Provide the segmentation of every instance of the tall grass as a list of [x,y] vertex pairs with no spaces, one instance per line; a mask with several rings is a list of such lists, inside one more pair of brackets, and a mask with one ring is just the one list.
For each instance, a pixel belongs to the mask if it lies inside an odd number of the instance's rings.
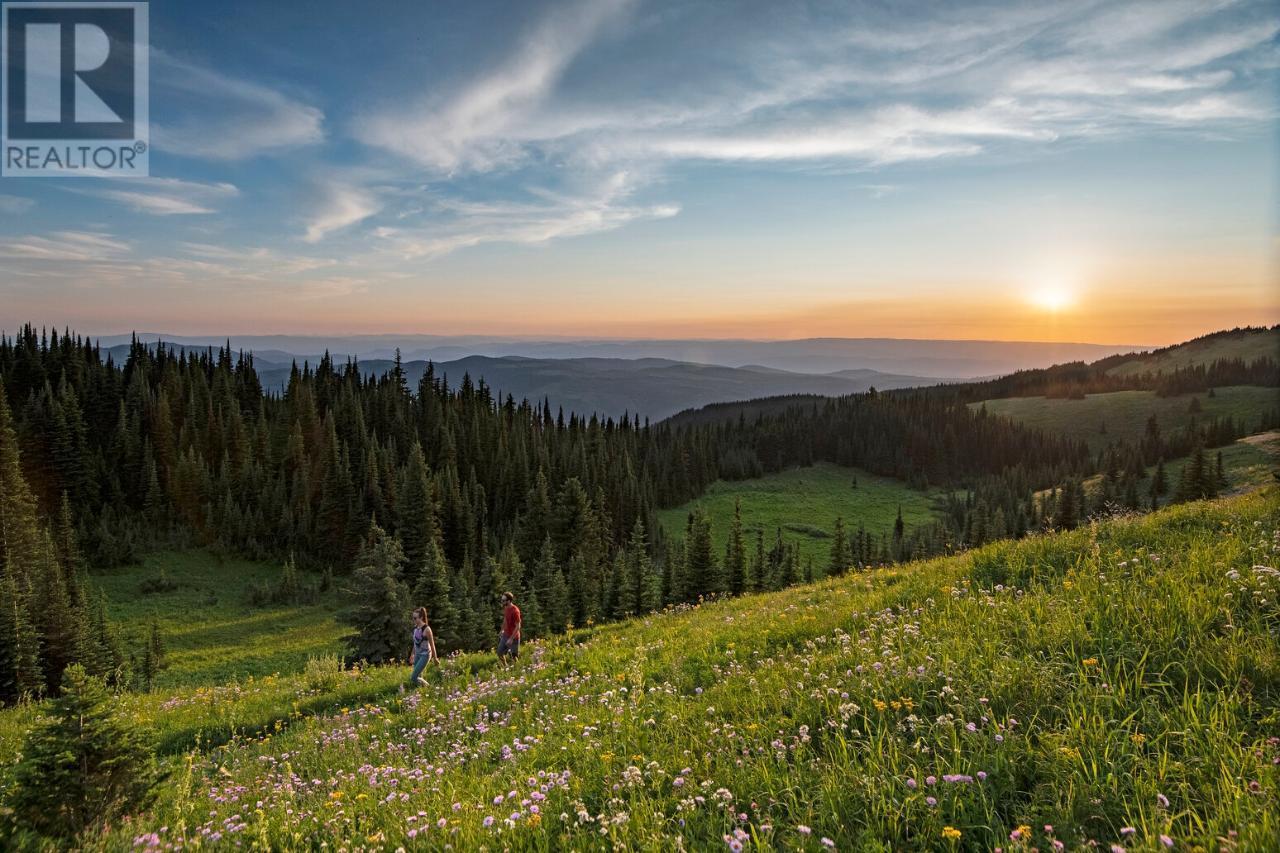
[[[1280,578],[1280,494],[1274,491],[985,548],[973,553],[587,629],[528,647],[525,660],[508,670],[483,654],[450,659],[432,686],[401,696],[402,667],[333,675],[320,663],[311,674],[122,699],[122,709],[153,729],[172,775],[153,811],[86,843],[90,848],[248,846],[275,849],[477,849],[870,849],[1111,848],[1272,850],[1280,837]],[[34,709],[0,715],[0,750],[12,757]]]

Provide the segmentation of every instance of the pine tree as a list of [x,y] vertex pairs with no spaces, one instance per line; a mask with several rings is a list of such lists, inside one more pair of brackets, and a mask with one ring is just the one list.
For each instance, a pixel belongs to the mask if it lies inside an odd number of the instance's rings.
[[45,684],[50,693],[61,682],[63,670],[75,661],[78,648],[78,621],[82,616],[71,605],[51,537],[45,532],[43,538],[40,560],[34,572],[36,609],[33,613],[40,636],[40,655]]
[[746,590],[747,560],[742,528],[740,501],[735,500],[734,514],[730,529],[729,537],[726,544],[726,554],[724,568],[729,593],[737,596]]
[[25,697],[38,697],[44,693],[45,681],[39,658],[39,635],[29,616],[33,609],[29,592],[24,585],[16,583],[13,571],[0,572],[0,703],[13,703]]
[[534,573],[538,584],[538,599],[549,634],[563,631],[572,618],[569,600],[569,591],[563,575],[557,563],[554,547],[548,536],[544,541],[537,560]]
[[[3,387],[0,383],[0,568],[19,573],[25,572],[34,562],[39,551],[40,541],[36,502],[22,471],[17,437]],[[20,585],[20,580],[15,574],[14,583]]]
[[721,591],[719,581],[719,568],[716,564],[712,548],[711,529],[710,521],[705,511],[700,507],[696,507],[689,515],[686,531],[684,568],[687,587],[685,594],[690,600],[707,595],[713,595]]
[[605,570],[602,599],[602,612],[608,618],[615,620],[623,619],[632,612],[629,607],[627,597],[624,592],[628,585],[626,576],[627,568],[626,552],[621,550],[616,553],[613,561]]
[[1160,457],[1157,463],[1154,475],[1153,474],[1152,491],[1155,496],[1162,496],[1167,493],[1168,489],[1167,477],[1163,457]]
[[649,557],[646,531],[642,520],[637,518],[628,543],[628,558],[632,565],[630,573],[636,580],[636,613],[647,613],[661,609],[663,602],[662,577]]
[[852,563],[851,555],[842,518],[836,519],[828,568],[828,575],[835,576],[842,575],[847,572]]
[[1054,519],[1055,527],[1062,530],[1071,530],[1078,526],[1080,518],[1081,510],[1077,502],[1077,490],[1075,482],[1069,482],[1063,486],[1058,502]]
[[16,823],[46,837],[69,839],[103,827],[150,804],[159,780],[154,757],[138,728],[129,723],[101,681],[90,676],[77,663],[64,672],[61,692],[50,708],[50,719],[29,735],[16,771],[11,803]]
[[433,544],[438,547],[441,533],[436,506],[425,458],[421,445],[415,442],[410,452],[399,495],[398,512],[398,534],[404,549],[406,564],[410,573],[419,573]]
[[458,648],[460,641],[460,629],[458,615],[454,605],[449,577],[450,573],[444,553],[438,541],[432,541],[427,545],[413,590],[412,598],[414,606],[426,607],[438,648]]
[[345,618],[358,632],[351,642],[351,651],[354,659],[377,663],[401,659],[405,654],[410,633],[410,606],[407,588],[400,579],[404,556],[400,543],[372,521],[366,540],[357,557],[357,567],[345,592],[355,604]]

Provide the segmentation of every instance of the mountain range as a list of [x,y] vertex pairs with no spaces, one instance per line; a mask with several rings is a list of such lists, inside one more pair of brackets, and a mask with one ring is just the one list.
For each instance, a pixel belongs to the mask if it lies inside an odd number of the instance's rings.
[[[880,339],[815,339],[784,341],[716,340],[520,340],[475,337],[409,336],[258,336],[196,337],[139,333],[138,339],[149,344],[162,340],[177,349],[202,349],[230,344],[234,350],[251,351],[265,389],[283,391],[294,363],[316,365],[327,351],[339,365],[354,359],[366,376],[379,376],[391,368],[398,349],[410,387],[416,387],[429,362],[455,386],[468,374],[475,383],[483,380],[496,395],[547,402],[568,412],[617,416],[627,413],[654,420],[710,404],[784,395],[837,396],[876,388],[884,390],[966,380],[1075,360],[1094,360],[1136,347],[1062,343]],[[131,336],[103,336],[97,340],[118,361],[126,356]]]

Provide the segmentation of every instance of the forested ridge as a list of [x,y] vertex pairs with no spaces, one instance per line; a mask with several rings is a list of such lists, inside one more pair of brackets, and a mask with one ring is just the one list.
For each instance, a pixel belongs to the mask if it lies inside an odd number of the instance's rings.
[[[424,602],[448,647],[468,649],[489,641],[493,595],[508,587],[521,594],[533,635],[717,594],[779,587],[814,575],[959,548],[1052,525],[1073,526],[1089,511],[1075,491],[1082,477],[1113,463],[1131,472],[1140,461],[1093,459],[1084,445],[969,409],[948,393],[861,394],[762,411],[756,417],[678,425],[555,413],[547,403],[497,399],[483,380],[438,376],[431,368],[411,390],[399,365],[380,377],[366,379],[354,363],[295,366],[284,394],[264,393],[250,355],[225,348],[199,352],[135,343],[121,365],[83,337],[28,327],[0,341],[0,556],[6,600],[25,604],[6,607],[3,696],[53,684],[83,638],[58,638],[57,619],[24,626],[19,608],[32,615],[66,607],[82,613],[68,624],[102,626],[82,575],[87,567],[120,564],[154,548],[195,546],[288,563],[288,578],[270,596],[300,595],[296,567],[324,573],[324,584],[359,571],[364,582],[385,585],[388,606]],[[938,523],[876,540],[864,531],[838,532],[829,566],[804,566],[782,537],[747,543],[736,529],[723,556],[711,552],[708,522],[694,512],[685,531],[656,531],[652,511],[694,499],[715,479],[742,479],[822,460],[955,491]],[[1137,449],[1142,464],[1154,464],[1168,450],[1157,435],[1158,447]],[[1048,502],[1032,497],[1049,488]]]

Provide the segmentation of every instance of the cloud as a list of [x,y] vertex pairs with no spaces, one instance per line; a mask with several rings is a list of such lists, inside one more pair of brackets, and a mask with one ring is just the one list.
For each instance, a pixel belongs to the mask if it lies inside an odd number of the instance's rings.
[[131,252],[131,245],[109,235],[78,231],[56,231],[46,236],[32,235],[0,239],[0,257],[27,261],[92,262],[123,257]]
[[324,135],[324,111],[261,84],[233,77],[177,59],[154,48],[151,53],[153,68],[151,77],[154,94],[168,98],[170,108],[165,114],[174,116],[171,122],[151,121],[153,142],[165,153],[218,161],[240,160],[322,142]]
[[134,181],[129,181],[127,185],[139,187],[135,189],[120,189],[82,190],[81,192],[124,204],[138,212],[161,216],[211,214],[218,211],[213,205],[223,200],[237,196],[240,192],[235,186],[227,183],[204,183],[168,178],[141,178]]
[[0,213],[9,214],[18,214],[26,212],[35,205],[35,201],[30,198],[5,194],[0,194]]
[[657,12],[617,40],[626,45],[653,37],[652,49],[633,48],[625,61],[610,62],[598,40],[606,24],[620,20],[626,4],[562,4],[529,28],[505,61],[422,103],[373,114],[356,131],[364,143],[394,152],[442,174],[481,173],[550,165],[613,171],[647,163],[686,160],[840,162],[868,166],[980,154],[997,141],[1042,143],[1130,131],[1264,120],[1274,113],[1265,91],[1224,65],[1266,53],[1280,28],[1273,15],[1256,16],[1257,3],[1171,1],[1138,5],[1102,2],[1066,9],[1056,3],[936,9],[925,16],[889,16],[867,8],[830,9],[821,21],[811,9],[781,4],[777,15],[735,16],[725,6]]
[[559,239],[613,230],[635,221],[668,218],[679,214],[680,206],[672,204],[638,204],[631,198],[640,182],[628,172],[618,172],[581,191],[569,194],[539,190],[527,191],[532,200],[516,202],[478,203],[448,199],[437,203],[435,218],[425,227],[383,227],[373,232],[386,249],[406,259],[431,259],[462,249],[489,243],[536,245]]
[[305,242],[317,243],[332,233],[360,222],[380,211],[382,204],[372,191],[352,184],[330,183],[321,188],[321,201],[306,223]]
[[459,90],[447,96],[428,99],[406,118],[404,107],[366,117],[357,127],[357,136],[369,145],[380,146],[442,172],[464,169],[485,170],[520,159],[523,143],[515,125],[542,105],[575,57],[583,51],[604,27],[628,7],[630,0],[588,0],[565,5],[546,16],[522,38],[513,53],[497,66],[474,77]]

